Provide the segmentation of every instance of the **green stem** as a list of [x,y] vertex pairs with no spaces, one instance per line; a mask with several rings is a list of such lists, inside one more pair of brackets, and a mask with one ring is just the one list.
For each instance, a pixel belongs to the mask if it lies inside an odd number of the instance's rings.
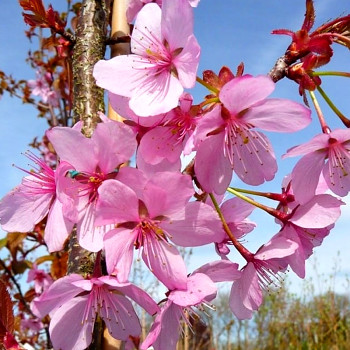
[[317,71],[319,72],[314,71],[316,72],[311,72],[310,76],[340,76],[350,78],[350,73],[348,72],[330,71]]
[[330,128],[328,126],[325,120],[324,116],[317,100],[315,95],[313,91],[309,91],[310,96],[313,103],[319,120],[321,125],[322,131],[324,133],[328,133],[330,132]]
[[283,195],[279,193],[264,192],[258,191],[249,190],[238,188],[230,187],[228,188],[238,192],[248,194],[255,195],[267,198],[274,200],[281,201],[283,200]]
[[346,127],[350,127],[350,120],[343,115],[339,110],[333,103],[328,96],[320,86],[318,86],[317,89],[321,95],[325,100],[329,106],[339,118],[343,123]]
[[239,198],[253,205],[258,208],[263,210],[269,214],[281,220],[283,220],[283,213],[275,209],[264,205],[244,195],[238,191],[233,188],[229,187],[228,189],[227,187],[227,191]]
[[207,105],[209,105],[213,103],[219,103],[220,101],[221,100],[217,97],[212,98],[208,99],[207,99],[200,104],[200,105],[202,108]]
[[209,90],[216,94],[220,93],[219,92],[219,90],[205,82],[204,80],[198,77],[196,77],[196,81],[205,87]]

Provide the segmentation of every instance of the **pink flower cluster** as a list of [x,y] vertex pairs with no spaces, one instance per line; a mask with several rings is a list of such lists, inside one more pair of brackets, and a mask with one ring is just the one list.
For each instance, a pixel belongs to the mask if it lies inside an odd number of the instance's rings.
[[36,76],[37,74],[37,79],[35,80],[28,80],[28,86],[32,89],[31,92],[34,96],[39,96],[41,99],[43,103],[47,103],[53,106],[53,107],[57,107],[58,105],[58,99],[59,97],[56,91],[52,89],[52,79],[50,74],[48,73],[42,75],[40,71],[37,71]]
[[[224,198],[234,173],[246,184],[256,186],[273,179],[277,170],[276,158],[270,141],[263,132],[295,132],[307,126],[311,121],[310,110],[295,102],[285,99],[268,98],[274,89],[274,84],[268,76],[241,75],[228,80],[220,89],[211,104],[193,105],[193,97],[183,90],[194,86],[199,62],[200,48],[193,34],[193,9],[188,0],[163,0],[161,9],[157,3],[146,1],[132,2],[130,6],[139,7],[131,40],[132,54],[98,62],[93,73],[98,85],[108,90],[111,106],[126,119],[123,123],[110,120],[103,116],[90,139],[82,135],[80,122],[74,128],[54,127],[46,133],[60,160],[54,171],[32,153],[27,154],[36,166],[23,180],[21,184],[3,198],[0,204],[1,227],[7,231],[29,232],[43,219],[47,218],[44,238],[50,252],[61,250],[75,225],[79,243],[85,249],[105,256],[107,277],[98,272],[86,278],[73,274],[51,283],[31,305],[37,317],[51,316],[50,335],[55,349],[83,350],[90,344],[97,313],[101,317],[112,336],[125,341],[131,336],[138,336],[142,330],[130,298],[155,317],[152,328],[140,348],[175,349],[181,321],[189,323],[195,307],[205,305],[215,299],[217,292],[216,283],[227,281],[232,283],[229,305],[233,313],[240,319],[250,318],[263,302],[263,292],[276,283],[276,277],[290,268],[300,277],[305,277],[305,261],[329,233],[340,214],[341,199],[316,191],[322,171],[329,189],[341,197],[350,190],[348,178],[349,134],[341,130],[318,136],[308,143],[288,151],[286,156],[304,155],[294,169],[282,192],[273,194],[277,204],[275,209],[264,207],[281,225],[277,233],[255,252],[248,251],[241,239],[257,226],[248,217],[256,206],[263,207],[249,197]],[[167,289],[166,298],[158,304],[143,290],[129,282],[135,251],[150,271]],[[196,247],[205,245],[216,251],[219,260],[207,263],[190,273],[177,247]],[[181,172],[181,156],[195,153],[194,166],[185,173]],[[241,268],[232,259],[230,252],[234,247],[246,262]],[[126,163],[135,156],[135,167]],[[41,278],[37,274],[30,277],[38,282]]]

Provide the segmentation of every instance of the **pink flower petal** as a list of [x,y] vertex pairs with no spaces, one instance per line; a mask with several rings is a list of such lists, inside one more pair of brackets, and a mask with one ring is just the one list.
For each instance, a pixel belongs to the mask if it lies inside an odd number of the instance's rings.
[[241,271],[238,270],[238,264],[232,262],[228,260],[220,260],[218,261],[214,261],[206,264],[195,270],[192,274],[201,273],[206,274],[214,282],[218,282],[233,281],[238,280],[241,276]]
[[144,261],[153,274],[170,290],[175,289],[185,289],[187,285],[187,271],[186,266],[181,256],[176,247],[160,240],[151,239],[149,242],[144,242],[144,245],[142,255]]
[[106,174],[111,172],[124,162],[128,161],[134,153],[137,145],[135,136],[131,128],[120,122],[112,122],[108,123],[99,123],[96,128],[91,138],[96,146],[98,163],[100,171]]
[[182,309],[178,306],[169,301],[167,301],[160,314],[158,314],[149,332],[147,337],[141,345],[141,350],[147,350],[151,346],[153,346],[155,350],[160,350],[164,349],[171,350],[175,350],[177,342],[179,337],[179,333],[180,321],[182,313]]
[[244,75],[244,76],[233,79],[224,85],[219,94],[220,99],[226,108],[233,114],[237,114],[242,111],[250,107],[254,104],[260,102],[270,95],[273,91],[275,87],[273,81],[269,77],[265,76],[259,76],[255,77],[248,75]]
[[71,274],[55,281],[38,299],[34,299],[31,305],[33,312],[39,317],[43,317],[48,314],[53,310],[57,308],[71,299],[78,294],[84,290],[79,287],[74,286],[72,283],[83,279],[83,277],[77,274]]
[[174,64],[177,70],[178,76],[181,83],[185,88],[193,88],[195,84],[196,80],[196,75],[198,68],[201,49],[194,35],[191,35],[188,40],[186,45],[178,56],[174,60]]
[[210,206],[206,204],[198,202],[189,202],[183,209],[172,216],[170,221],[161,221],[160,226],[172,236],[172,241],[176,244],[182,246],[194,247],[216,242],[221,242],[225,237],[225,233],[222,228],[222,224],[216,211]]
[[[191,177],[190,176],[175,172],[162,172],[155,174],[154,179],[147,183],[143,190],[143,196],[141,197],[144,201],[150,213],[150,218],[159,215],[164,215],[170,217],[175,213],[183,209],[194,193]],[[155,203],[157,197],[159,201],[165,204],[161,205]],[[159,197],[163,194],[164,199],[162,201]]]
[[161,27],[162,37],[167,40],[171,51],[181,48],[185,47],[188,37],[193,34],[193,11],[189,4],[188,0],[182,0],[174,1],[164,0],[162,6],[162,10]]
[[138,221],[139,219],[138,209],[139,205],[137,196],[133,190],[118,180],[105,180],[100,186],[98,190],[99,195],[99,199],[96,211],[96,225],[102,225],[112,223],[118,223],[130,221]]
[[241,199],[237,197],[226,200],[223,204],[222,204],[220,208],[223,215],[224,215],[226,222],[230,223],[231,222],[240,222],[247,218],[253,211],[256,207],[249,203],[248,203]]
[[233,156],[233,164],[235,173],[239,176],[241,180],[250,185],[260,185],[265,181],[269,181],[273,179],[277,170],[277,165],[275,156],[271,145],[267,137],[262,133],[250,130],[248,130],[242,134],[238,134],[235,140],[235,144]]
[[165,127],[159,126],[147,132],[141,139],[138,151],[146,163],[154,165],[160,163],[163,159],[167,159],[168,161],[172,163],[176,162],[179,158],[182,151],[182,143],[178,142],[178,136],[172,132],[171,127]]
[[[85,137],[80,131],[66,127],[56,127],[46,132],[46,134],[55,149],[61,160],[68,162],[78,171],[83,171],[94,172],[98,161],[96,152],[93,146],[93,141],[89,138]],[[87,149],[91,151],[86,152]]]
[[151,315],[153,315],[160,311],[159,306],[155,302],[145,291],[130,283],[124,283],[119,281],[118,279],[111,276],[103,276],[99,278],[104,283],[116,288],[128,297],[132,299],[145,310]]
[[142,56],[147,56],[149,51],[157,52],[157,47],[155,47],[155,42],[162,43],[161,28],[161,20],[162,12],[159,6],[154,3],[150,3],[143,7],[138,14],[134,25],[133,32],[130,45],[134,54]]
[[135,312],[131,302],[122,295],[114,293],[106,293],[104,300],[104,304],[100,311],[100,315],[106,324],[110,334],[112,337],[123,341],[127,340],[129,336],[136,336],[140,335],[141,331],[141,326],[137,315]]
[[203,302],[209,302],[216,297],[217,289],[214,283],[207,275],[201,273],[197,273],[188,277],[186,290],[175,290],[170,292],[168,299],[172,301],[175,304],[184,307],[197,305]]
[[110,231],[105,235],[104,240],[104,247],[106,254],[106,260],[107,270],[109,274],[117,274],[118,280],[123,282],[128,280],[130,271],[133,260],[134,243],[136,238],[132,231],[129,229],[117,228]]
[[253,264],[249,262],[243,271],[241,279],[233,283],[239,283],[242,288],[240,291],[240,295],[242,302],[244,306],[251,310],[257,310],[261,304],[263,299],[261,287],[259,286],[259,282],[257,273]]
[[[179,99],[184,90],[179,80],[167,71],[164,71],[159,73],[154,77],[146,75],[138,78],[141,80],[138,83],[137,88],[134,89],[135,93],[131,96],[129,104],[131,109],[138,115],[142,117],[143,116],[155,115],[167,112],[176,107],[177,107]],[[152,85],[152,89],[148,89],[150,85]],[[111,91],[116,93],[115,91]]]
[[251,319],[252,315],[253,315],[253,311],[244,306],[240,297],[239,296],[241,287],[238,281],[237,282],[233,284],[231,290],[229,300],[229,306],[231,310],[234,314],[239,320]]
[[259,249],[255,255],[255,259],[263,260],[267,260],[279,258],[283,258],[287,256],[292,255],[298,247],[296,243],[283,237],[278,237],[274,236],[270,241],[265,244]]
[[286,154],[284,154],[282,158],[292,157],[302,155],[313,152],[318,151],[320,151],[324,149],[327,149],[329,145],[328,143],[329,137],[327,134],[318,134],[320,135],[316,135],[313,139],[308,142],[298,146],[295,146],[288,150]]
[[222,132],[221,134],[210,136],[207,140],[203,141],[197,151],[195,163],[195,173],[203,189],[208,193],[214,192],[217,194],[222,194],[226,192],[226,190],[230,183],[232,176],[232,170],[231,165],[227,157],[225,157],[223,150],[224,135]]
[[345,203],[336,198],[327,194],[315,195],[309,202],[299,206],[290,220],[293,224],[301,227],[308,228],[323,228],[332,224],[338,219],[341,213],[340,206]]
[[286,99],[267,99],[249,108],[246,114],[244,114],[243,118],[245,122],[267,131],[284,132],[293,132],[301,130],[310,124],[311,120],[311,110],[300,104]]
[[67,302],[56,311],[52,317],[50,324],[50,335],[52,343],[55,349],[68,350],[82,350],[87,348],[91,342],[94,324],[95,316],[94,312],[92,308],[89,311],[88,318],[84,321],[84,315],[88,297],[87,295],[83,296],[77,297]]
[[45,227],[45,233],[44,238],[46,243],[48,247],[49,252],[59,251],[63,249],[65,241],[69,235],[72,231],[74,224],[68,220],[63,216],[63,208],[62,203],[57,200],[55,200],[52,205],[47,219],[47,223]]
[[292,172],[292,189],[297,201],[301,203],[304,203],[311,199],[315,194],[316,190],[325,160],[325,154],[322,152],[313,152],[308,154],[307,154],[298,161],[294,168]]
[[44,218],[47,214],[54,197],[54,193],[40,194],[34,194],[30,196],[26,194],[24,185],[19,185],[6,195],[2,199],[0,203],[0,220],[2,229],[9,232],[28,232],[33,230],[34,226]]

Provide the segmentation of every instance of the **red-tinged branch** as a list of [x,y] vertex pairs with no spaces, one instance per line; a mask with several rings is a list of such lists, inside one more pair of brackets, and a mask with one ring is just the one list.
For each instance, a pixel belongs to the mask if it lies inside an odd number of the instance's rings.
[[327,135],[330,131],[330,129],[326,122],[322,111],[317,100],[315,95],[313,91],[309,91],[310,96],[312,101],[314,105],[315,110],[319,120],[322,130],[323,133],[327,133]]
[[238,251],[247,261],[252,258],[252,253],[241,244],[236,238],[230,229],[225,219],[217,202],[214,195],[211,192],[209,195],[216,210],[219,216],[223,226],[223,228],[225,232],[231,241],[234,246]]
[[299,57],[290,57],[286,54],[277,59],[277,60],[274,66],[270,71],[268,74],[273,81],[275,83],[280,80],[284,78],[287,74],[288,68],[293,64],[298,61]]
[[341,112],[334,104],[330,99],[328,96],[320,86],[318,86],[317,89],[326,102],[329,106],[339,118],[343,123],[345,126],[349,128],[350,126],[350,121],[349,119],[345,117],[345,115],[341,113]]

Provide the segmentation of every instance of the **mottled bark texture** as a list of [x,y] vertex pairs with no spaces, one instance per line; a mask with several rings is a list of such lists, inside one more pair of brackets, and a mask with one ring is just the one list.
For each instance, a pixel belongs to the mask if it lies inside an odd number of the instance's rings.
[[86,137],[90,137],[97,123],[99,122],[98,111],[104,111],[103,93],[103,89],[96,86],[92,73],[93,67],[97,61],[104,58],[105,53],[106,31],[106,10],[104,0],[84,0],[81,9],[76,32],[76,41],[73,54],[73,89],[74,107],[73,107],[75,122],[79,120],[83,121],[83,127],[82,131]]
[[[97,61],[104,58],[105,53],[106,31],[106,12],[104,0],[84,0],[82,4],[80,15],[78,20],[75,43],[73,53],[72,67],[73,71],[73,102],[74,122],[83,121],[82,133],[87,137],[91,137],[94,129],[99,120],[98,112],[104,110],[104,94],[103,89],[97,87],[92,73],[94,65]],[[71,236],[69,244],[68,273],[77,273],[85,276],[93,272],[95,256],[93,253],[86,251],[79,246],[75,230]],[[84,152],[89,152],[89,150],[84,150]]]

